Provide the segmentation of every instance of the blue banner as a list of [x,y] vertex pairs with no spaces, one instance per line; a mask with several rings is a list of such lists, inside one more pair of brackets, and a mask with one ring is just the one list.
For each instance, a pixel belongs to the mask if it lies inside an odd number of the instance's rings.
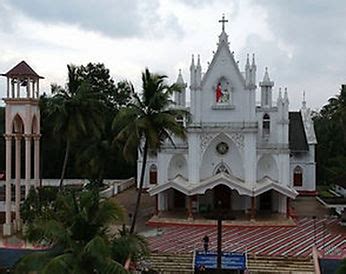
[[[232,252],[222,252],[221,263],[222,269],[229,270],[245,270],[246,268],[246,254],[244,253]],[[196,251],[195,254],[195,269],[197,270],[212,269],[216,269],[217,267],[217,254],[218,253],[209,251],[209,252],[200,251]]]

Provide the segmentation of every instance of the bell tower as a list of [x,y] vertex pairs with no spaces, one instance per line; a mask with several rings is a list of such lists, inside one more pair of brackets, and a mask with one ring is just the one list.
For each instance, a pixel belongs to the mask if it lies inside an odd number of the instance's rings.
[[[3,231],[4,236],[10,235],[15,231],[21,231],[22,225],[20,214],[21,192],[21,186],[25,185],[25,196],[27,196],[31,186],[38,186],[39,180],[40,132],[39,88],[39,80],[44,78],[36,73],[24,60],[6,73],[1,75],[6,77],[7,81],[7,90],[6,97],[3,99],[5,103],[5,132],[4,136],[6,141],[6,180],[5,203],[6,216]],[[21,174],[21,155],[22,144],[25,144],[25,174]],[[12,193],[12,184],[15,184],[15,203],[13,207],[11,199]],[[14,207],[15,218],[12,222],[12,211]],[[33,155],[34,163],[30,163]],[[14,152],[12,154],[12,148],[14,148]],[[14,160],[11,159],[14,155]]]

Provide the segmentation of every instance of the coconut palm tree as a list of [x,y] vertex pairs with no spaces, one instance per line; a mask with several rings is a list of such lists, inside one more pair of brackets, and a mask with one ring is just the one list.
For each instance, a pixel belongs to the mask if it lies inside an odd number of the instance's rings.
[[148,152],[157,152],[162,144],[168,139],[173,143],[171,136],[185,138],[185,128],[177,122],[176,117],[187,115],[185,111],[170,108],[172,102],[170,98],[174,91],[180,91],[181,87],[177,84],[169,85],[165,82],[167,76],[151,73],[147,68],[142,74],[142,90],[140,94],[133,92],[133,98],[126,108],[122,108],[114,119],[113,128],[119,130],[115,137],[114,141],[123,143],[123,153],[125,158],[129,160],[134,160],[138,147],[142,152],[142,167],[136,204],[131,226],[130,233],[132,234],[134,231],[142,193]]
[[112,241],[117,238],[111,237],[108,228],[109,224],[122,219],[123,215],[122,209],[114,201],[108,200],[101,200],[97,191],[84,191],[78,192],[65,190],[58,193],[56,203],[56,207],[53,214],[41,216],[35,219],[32,223],[28,224],[28,228],[25,235],[30,242],[47,245],[51,248],[45,251],[33,253],[20,260],[16,267],[16,273],[29,273],[35,271],[39,271],[39,273],[115,273],[127,273],[121,264],[115,260],[112,251]]
[[47,100],[47,104],[46,108],[48,118],[53,125],[53,133],[57,136],[61,136],[65,144],[65,153],[61,172],[60,183],[60,188],[62,187],[70,152],[71,144],[75,142],[82,137],[86,137],[100,134],[103,125],[101,112],[100,101],[95,93],[91,92],[88,83],[79,79],[77,73],[77,68],[73,65],[68,65],[68,82],[65,89],[57,85],[52,85],[52,91],[53,97]]

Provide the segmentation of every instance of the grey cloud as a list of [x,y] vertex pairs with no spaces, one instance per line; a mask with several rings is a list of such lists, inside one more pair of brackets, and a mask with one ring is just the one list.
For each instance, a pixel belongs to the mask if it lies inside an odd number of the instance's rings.
[[15,27],[15,23],[13,19],[13,12],[10,7],[3,2],[0,2],[0,31],[7,33],[9,33],[13,31]]
[[[266,10],[268,15],[267,19],[269,26],[275,37],[276,41],[279,41],[292,50],[292,56],[282,55],[277,59],[273,65],[280,68],[280,76],[288,85],[300,90],[308,88],[314,95],[315,104],[320,105],[330,96],[338,92],[337,86],[341,85],[340,78],[346,80],[344,73],[346,70],[346,64],[343,59],[345,55],[346,34],[344,28],[346,21],[346,2],[335,0],[326,1],[322,0],[313,0],[302,1],[298,0],[284,1],[259,0],[253,3],[259,4]],[[276,52],[280,51],[279,46],[271,45],[273,52],[270,56]],[[261,51],[263,47],[269,45],[261,45]],[[251,45],[249,40],[247,46]]]
[[[145,1],[135,0],[128,0],[124,1],[118,0],[75,0],[67,1],[45,0],[8,0],[8,4],[14,8],[19,10],[24,14],[40,21],[52,23],[60,23],[75,24],[82,28],[82,29],[96,31],[112,37],[132,37],[145,35],[147,23],[152,18],[158,18],[157,14],[158,4],[156,0]],[[158,24],[162,23],[156,21],[152,23]],[[178,31],[181,26],[175,26]]]
[[202,7],[207,4],[212,4],[210,3],[217,1],[215,0],[178,0],[182,3],[193,7]]

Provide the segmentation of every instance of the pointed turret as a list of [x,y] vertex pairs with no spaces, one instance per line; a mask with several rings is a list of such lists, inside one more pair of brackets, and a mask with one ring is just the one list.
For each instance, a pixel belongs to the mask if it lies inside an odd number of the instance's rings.
[[263,79],[263,81],[259,83],[259,85],[261,88],[261,107],[272,107],[272,87],[274,86],[274,82],[272,81],[270,81],[269,72],[268,74],[268,69],[266,66],[265,71],[265,73]]
[[256,75],[257,67],[255,63],[255,54],[253,54],[252,58],[252,62],[250,70],[250,83],[252,89],[253,87],[253,90],[256,86]]
[[246,86],[249,86],[250,82],[250,67],[249,54],[247,54],[247,58],[245,68],[245,78]]
[[279,88],[279,92],[277,100],[277,105],[280,106],[278,105],[283,103],[282,95],[282,91],[281,88]]
[[197,87],[199,87],[201,83],[202,73],[202,69],[200,61],[200,55],[198,54],[197,62],[196,71],[196,83]]
[[288,105],[289,101],[288,96],[287,86],[285,89],[284,95],[284,99],[283,100],[285,104],[287,103]]
[[302,105],[302,109],[306,109],[306,104],[305,91],[303,91],[303,98]]
[[287,88],[286,86],[283,100],[283,116],[285,121],[288,121],[289,106],[289,102]]
[[196,72],[194,60],[194,55],[192,55],[192,58],[190,68],[190,85],[191,89],[194,89],[195,88],[196,76]]
[[181,92],[175,92],[174,95],[174,101],[178,107],[179,106],[185,107],[186,105],[186,84],[183,79],[182,72],[181,74],[181,69],[179,69],[179,72],[176,83],[177,84],[181,87]]

